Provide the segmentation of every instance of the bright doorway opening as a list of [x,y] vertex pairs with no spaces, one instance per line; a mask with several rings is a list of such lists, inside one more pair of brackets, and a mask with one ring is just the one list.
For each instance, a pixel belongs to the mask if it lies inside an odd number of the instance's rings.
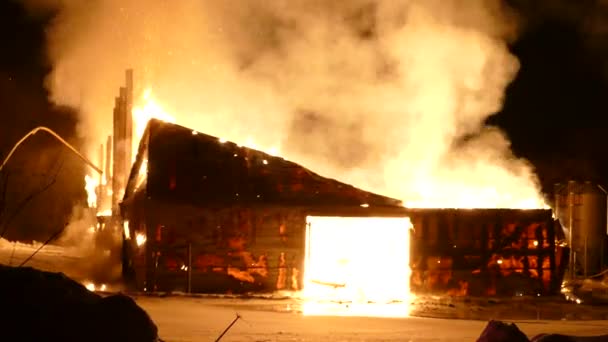
[[409,262],[411,221],[405,217],[335,217],[307,216],[304,282],[304,314],[315,315],[339,315],[403,317],[408,315],[410,297],[410,271]]

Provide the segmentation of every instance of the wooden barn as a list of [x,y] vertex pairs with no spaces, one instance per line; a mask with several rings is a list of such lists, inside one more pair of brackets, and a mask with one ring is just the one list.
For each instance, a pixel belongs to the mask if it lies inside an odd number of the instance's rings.
[[[142,138],[120,207],[124,230],[123,269],[126,278],[140,291],[183,291],[205,293],[266,293],[284,290],[301,290],[306,281],[335,288],[342,286],[345,278],[319,275],[317,279],[304,279],[304,260],[311,260],[311,236],[332,228],[311,218],[352,218],[341,222],[347,228],[328,235],[325,248],[354,250],[357,256],[379,260],[368,267],[352,268],[347,272],[365,275],[382,282],[384,275],[396,272],[409,278],[387,278],[410,286],[414,292],[460,295],[512,295],[516,291],[552,294],[559,290],[564,265],[556,234],[559,227],[552,218],[550,210],[465,210],[405,209],[400,201],[364,191],[338,181],[322,177],[295,163],[173,124],[151,119]],[[355,237],[356,221],[367,226],[367,238]],[[365,248],[373,243],[403,245],[402,249]],[[387,225],[365,220],[373,217],[391,220]],[[329,256],[325,265],[341,262],[339,257]],[[390,224],[399,232],[387,235]],[[411,266],[412,272],[402,272]],[[407,246],[411,238],[411,251]]]
[[141,141],[121,206],[125,229],[125,273],[134,280],[137,288],[149,290],[178,290],[198,292],[270,292],[278,290],[299,290],[302,284],[307,216],[364,216],[377,215],[406,217],[400,201],[366,192],[340,182],[322,177],[292,162],[228,142],[172,124],[152,119],[148,125]]

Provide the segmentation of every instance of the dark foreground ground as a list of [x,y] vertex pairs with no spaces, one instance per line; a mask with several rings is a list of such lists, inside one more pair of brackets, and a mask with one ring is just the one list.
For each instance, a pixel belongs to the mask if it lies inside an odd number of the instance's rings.
[[[475,341],[480,335],[489,319],[498,319],[516,323],[521,330],[530,337],[546,332],[589,336],[608,333],[608,307],[601,305],[578,304],[557,298],[465,299],[442,297],[422,297],[415,299],[411,307],[411,314],[417,317],[398,318],[340,317],[306,316],[301,314],[301,302],[297,299],[273,296],[261,298],[217,296],[145,296],[131,294],[137,304],[144,309],[158,328],[159,336],[166,341],[214,341],[238,314],[242,316],[228,332],[221,341],[452,341]],[[78,251],[49,245],[40,251],[27,265],[53,271],[62,271],[81,282],[86,283],[89,279],[82,277],[77,266],[83,264]],[[16,265],[38,248],[34,245],[8,244],[0,240],[0,263]],[[23,322],[30,322],[40,303],[36,302],[33,307],[10,307],[23,315]],[[117,328],[101,319],[99,326],[108,331]],[[69,329],[79,323],[65,320],[65,328]],[[85,296],[91,302],[100,302],[97,296]],[[23,294],[23,289],[18,287],[10,291]],[[3,340],[23,340],[21,335],[16,339],[4,339],[8,335],[2,334]],[[118,318],[109,313],[100,317]],[[78,287],[73,290],[82,293],[83,287]],[[128,302],[122,301],[124,305],[130,306]],[[84,338],[78,340],[87,341],[91,339]],[[108,292],[101,295],[106,298]],[[61,313],[66,308],[59,308]]]

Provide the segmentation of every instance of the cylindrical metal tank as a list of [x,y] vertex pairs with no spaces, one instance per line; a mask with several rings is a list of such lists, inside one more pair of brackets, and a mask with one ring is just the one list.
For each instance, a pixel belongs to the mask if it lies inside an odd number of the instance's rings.
[[586,277],[599,273],[605,263],[606,252],[604,249],[607,232],[607,225],[608,203],[606,194],[601,187],[590,182],[582,182],[570,181],[565,184],[556,184],[555,189],[555,204],[554,208],[556,217],[564,228],[567,241],[572,251],[570,261],[572,276],[579,275]]

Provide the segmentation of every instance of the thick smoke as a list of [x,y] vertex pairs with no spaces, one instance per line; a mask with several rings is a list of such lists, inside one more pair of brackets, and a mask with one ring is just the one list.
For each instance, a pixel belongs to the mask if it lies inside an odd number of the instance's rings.
[[528,163],[511,155],[508,139],[498,129],[484,126],[484,120],[501,108],[505,89],[518,70],[518,60],[508,52],[506,41],[514,36],[514,19],[499,1],[415,0],[390,1],[256,0],[225,1],[149,0],[29,1],[30,6],[56,6],[58,14],[48,31],[49,56],[55,66],[47,81],[54,102],[79,108],[82,113],[81,131],[94,148],[110,133],[112,106],[126,68],[135,68],[137,89],[151,88],[156,99],[183,125],[241,143],[253,138],[258,146],[280,146],[281,154],[318,172],[373,191],[399,198],[409,205],[441,207],[517,207],[542,205],[535,175]]
[[112,285],[115,290],[122,280],[121,257],[121,244],[122,238],[121,233],[109,229],[97,230],[97,219],[95,213],[88,209],[77,207],[73,210],[70,222],[54,244],[62,247],[78,256],[78,262],[65,265],[62,271],[78,280],[98,284],[105,284]]

